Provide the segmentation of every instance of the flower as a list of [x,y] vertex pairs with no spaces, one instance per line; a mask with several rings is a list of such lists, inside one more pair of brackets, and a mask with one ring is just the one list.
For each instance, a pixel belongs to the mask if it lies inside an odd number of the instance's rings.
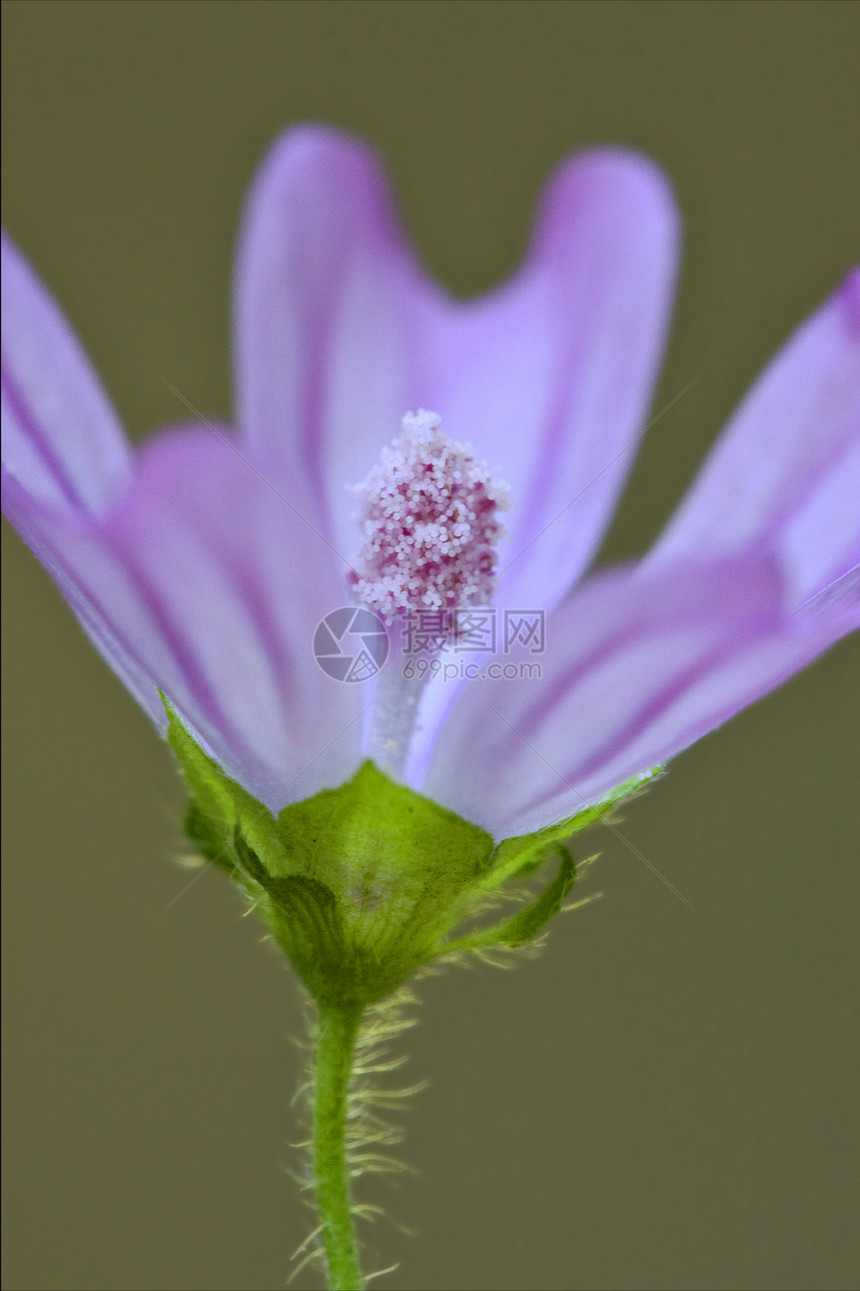
[[66,321],[18,252],[3,240],[3,512],[54,577],[90,639],[156,723],[165,729],[161,693],[225,772],[273,810],[349,780],[361,764],[374,728],[372,706],[398,702],[383,679],[353,687],[326,676],[311,652],[314,629],[329,612],[350,602],[360,535],[351,488],[371,479],[407,412],[429,409],[481,479],[504,478],[513,503],[498,541],[497,606],[548,612],[540,678],[428,680],[398,778],[501,840],[571,817],[655,764],[661,764],[805,666],[860,622],[860,275],[856,269],[775,357],[738,409],[664,533],[641,562],[583,577],[610,519],[644,422],[667,327],[678,248],[677,218],[666,180],[650,162],[625,150],[599,148],[562,164],[543,194],[530,251],[512,279],[477,301],[455,302],[425,276],[400,229],[380,166],[366,146],[327,129],[304,126],[277,141],[254,183],[245,215],[236,270],[236,425],[185,424],[157,435],[135,453]]

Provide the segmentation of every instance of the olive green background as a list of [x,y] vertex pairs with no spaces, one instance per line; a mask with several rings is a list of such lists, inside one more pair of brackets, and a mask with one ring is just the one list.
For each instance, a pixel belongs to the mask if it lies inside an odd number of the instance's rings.
[[[657,406],[699,380],[651,431],[603,557],[631,556],[651,541],[744,388],[794,325],[831,290],[858,254],[860,110],[855,79],[860,6],[849,3],[400,3],[9,3],[5,10],[5,223],[68,310],[134,435],[185,415],[167,380],[207,413],[230,413],[228,294],[239,203],[262,152],[280,129],[300,119],[331,121],[370,137],[388,157],[415,240],[433,271],[459,294],[488,288],[517,263],[540,182],[561,155],[584,144],[613,140],[646,150],[672,174],[685,216],[686,250],[676,321]],[[621,832],[697,909],[693,914],[617,836],[594,838],[604,855],[584,887],[606,898],[559,922],[542,957],[511,972],[452,973],[425,983],[406,1078],[431,1080],[408,1114],[408,1157],[419,1173],[364,1190],[392,1215],[368,1232],[370,1268],[401,1263],[380,1285],[401,1288],[841,1288],[856,1286],[856,1006],[858,648],[854,640],[677,761],[669,778],[628,812]],[[4,537],[6,620],[7,1288],[280,1288],[310,1223],[288,1175],[303,1010],[297,989],[220,874],[211,873],[167,910],[189,876],[176,866],[181,795],[164,746],[82,636],[41,569],[7,528]]]

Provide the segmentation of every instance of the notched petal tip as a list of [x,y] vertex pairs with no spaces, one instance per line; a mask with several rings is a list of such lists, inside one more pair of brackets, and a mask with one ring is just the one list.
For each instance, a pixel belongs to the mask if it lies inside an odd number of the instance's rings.
[[263,163],[279,160],[301,161],[318,159],[341,160],[358,156],[382,166],[377,150],[363,137],[328,124],[308,121],[292,125],[278,134],[270,146]]
[[575,221],[580,203],[587,202],[590,210],[599,209],[605,219],[614,220],[634,217],[662,235],[670,245],[678,244],[681,233],[681,218],[672,183],[660,166],[646,155],[620,146],[609,145],[580,151],[563,160],[550,177],[541,196],[535,221],[534,250],[540,251],[568,238],[571,221]]
[[252,218],[260,205],[275,202],[285,214],[304,205],[311,211],[322,199],[331,203],[331,209],[348,210],[358,203],[371,205],[375,217],[387,225],[391,223],[392,192],[387,169],[382,158],[369,142],[359,137],[326,125],[308,123],[291,127],[276,138],[262,159],[246,199],[245,222]]

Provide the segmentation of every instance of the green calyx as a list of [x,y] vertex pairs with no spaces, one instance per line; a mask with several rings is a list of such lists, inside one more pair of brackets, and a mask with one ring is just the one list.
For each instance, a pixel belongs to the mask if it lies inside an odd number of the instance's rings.
[[[348,783],[283,808],[277,816],[235,782],[197,744],[166,701],[168,739],[178,759],[191,796],[185,830],[195,849],[238,881],[317,1002],[341,1007],[364,1007],[389,994],[423,965],[449,954],[532,942],[561,906],[575,879],[574,862],[561,840],[604,817],[616,802],[641,788],[646,776],[619,788],[606,801],[549,830],[496,844],[487,832],[392,779],[367,760]],[[454,930],[504,884],[532,873],[555,855],[558,871],[536,899],[496,926],[455,936]]]

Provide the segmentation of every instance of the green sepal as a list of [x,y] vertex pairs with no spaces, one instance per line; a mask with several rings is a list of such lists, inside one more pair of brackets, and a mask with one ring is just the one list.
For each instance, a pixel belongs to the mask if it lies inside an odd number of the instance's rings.
[[[476,950],[490,946],[520,946],[534,939],[560,908],[575,879],[574,863],[561,841],[606,817],[617,803],[638,791],[659,769],[627,782],[577,816],[534,834],[495,843],[488,832],[392,779],[367,760],[349,782],[283,808],[277,816],[233,779],[203,750],[165,699],[169,741],[178,759],[191,799],[185,823],[187,836],[202,856],[230,873],[261,915],[315,999],[341,1007],[366,1005],[390,993],[424,964],[457,950]],[[454,930],[508,880],[529,875],[554,856],[561,857],[557,874],[533,902],[495,927],[455,938]]]
[[273,906],[269,921],[279,943],[296,966],[317,998],[332,994],[331,987],[347,986],[349,959],[344,931],[335,895],[326,885],[313,879],[298,875],[293,877],[268,879],[264,885]]
[[232,780],[195,741],[167,702],[168,739],[178,759],[192,799],[186,820],[187,836],[206,858],[228,870],[249,896],[314,997],[340,1003],[369,1002],[390,992],[435,954],[450,930],[472,909],[495,852],[493,838],[486,831],[388,777],[371,762],[365,762],[349,782],[283,808],[277,817]]
[[452,941],[447,946],[447,953],[503,946],[518,947],[534,941],[552,917],[560,911],[564,900],[574,884],[576,877],[574,860],[567,848],[556,842],[548,849],[561,857],[558,870],[554,878],[533,902],[515,915],[495,926]]
[[552,845],[561,842],[588,828],[608,820],[617,806],[635,797],[665,772],[665,767],[658,765],[618,785],[608,793],[573,816],[536,832],[506,839],[497,846],[492,867],[484,881],[485,888],[492,889],[513,878],[522,878],[538,869],[553,852]]
[[179,762],[190,796],[190,803],[185,822],[186,836],[206,859],[232,873],[239,859],[235,851],[235,838],[240,835],[259,858],[267,873],[284,872],[285,859],[277,837],[273,814],[237,782],[231,779],[191,736],[163,694],[162,699],[168,719],[167,739]]

